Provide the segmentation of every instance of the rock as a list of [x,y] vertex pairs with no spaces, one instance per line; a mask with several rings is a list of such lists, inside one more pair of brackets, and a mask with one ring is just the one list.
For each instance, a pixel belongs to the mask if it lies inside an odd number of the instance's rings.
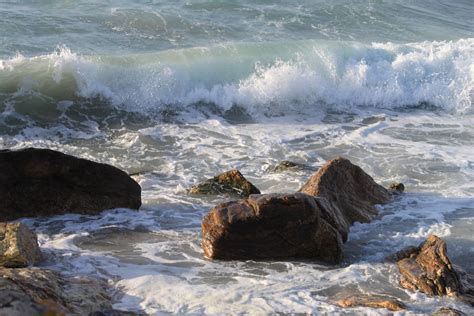
[[404,192],[405,188],[404,184],[403,183],[399,183],[395,182],[390,184],[388,189],[391,193],[396,194],[400,194]]
[[401,259],[397,263],[401,275],[400,286],[414,291],[418,290],[430,296],[437,295],[442,295],[455,296],[463,292],[463,287],[459,275],[453,268],[452,264],[446,254],[446,243],[435,235],[430,235],[425,242],[420,245],[417,252],[410,254],[410,257]]
[[314,174],[299,191],[319,198],[319,205],[324,211],[324,218],[342,235],[344,240],[347,240],[350,225],[355,222],[369,222],[375,218],[378,213],[375,207],[376,204],[382,204],[391,200],[391,196],[388,190],[379,185],[366,173],[359,167],[353,164],[349,160],[339,157],[329,161]]
[[474,276],[467,273],[460,268],[453,265],[447,256],[446,243],[438,237],[434,235],[430,235],[426,240],[417,247],[415,246],[408,247],[394,254],[389,258],[398,260],[397,263],[401,276],[400,281],[400,285],[405,288],[415,291],[420,291],[430,296],[436,295],[441,296],[445,295],[452,296],[469,305],[474,306]]
[[415,246],[409,246],[393,254],[389,255],[386,259],[386,261],[393,262],[397,262],[405,258],[410,258],[414,256],[416,256],[419,251],[419,247]]
[[219,204],[215,207],[204,217],[202,225],[202,247],[206,256],[213,259],[268,259],[291,258],[313,258],[332,263],[338,262],[342,256],[342,240],[337,231],[321,218],[321,213],[318,206],[313,198],[303,193],[293,194],[274,194],[252,195],[247,199]]
[[0,266],[13,268],[22,267],[26,267],[34,264],[41,259],[41,253],[38,244],[36,235],[30,231],[26,225],[21,223],[0,223]]
[[28,302],[27,306],[33,310],[38,309],[45,308],[50,311],[54,311],[53,315],[61,315],[68,314],[85,315],[97,311],[109,310],[112,308],[110,296],[107,293],[107,283],[101,280],[85,277],[65,277],[54,271],[37,268],[22,268],[12,269],[0,268],[0,288],[2,293],[9,293],[9,295],[0,295],[0,299],[9,302],[0,307],[0,314],[9,314],[9,309],[12,306],[20,306],[19,300]]
[[237,195],[243,197],[247,197],[251,194],[260,194],[260,190],[247,180],[245,178],[238,170],[234,169],[218,175],[211,179],[205,181],[190,188],[189,192],[192,194],[230,194]]
[[148,314],[132,312],[128,311],[114,310],[105,310],[103,311],[97,311],[90,314],[87,316],[129,316],[146,315]]
[[336,229],[341,236],[343,243],[347,241],[350,228],[351,224],[349,220],[335,204],[330,202],[324,197],[316,196],[315,200],[319,207],[321,211],[321,215],[323,219]]
[[388,296],[375,294],[369,294],[371,295],[363,294],[353,294],[355,295],[350,295],[336,301],[335,304],[339,306],[344,308],[353,307],[358,307],[381,308],[385,308],[392,311],[399,311],[407,308],[406,307],[405,304],[398,300]]
[[311,167],[304,164],[292,162],[293,161],[291,161],[286,160],[281,162],[272,169],[273,172],[280,172],[291,171],[316,170],[316,168]]
[[467,315],[464,313],[456,309],[448,307],[442,307],[437,310],[437,311],[430,315],[437,316],[462,316]]
[[0,151],[0,221],[7,221],[22,217],[45,216],[69,213],[96,214],[104,210],[114,208],[125,208],[138,209],[141,204],[141,187],[124,172],[112,166],[78,158],[55,151],[44,149],[29,148],[15,151],[5,150]]
[[61,313],[57,313],[53,310],[51,310],[46,306],[38,303],[34,301],[27,295],[20,291],[4,290],[2,286],[2,282],[0,280],[0,288],[2,289],[0,292],[0,316],[38,316],[49,315],[53,316],[58,315],[62,315]]

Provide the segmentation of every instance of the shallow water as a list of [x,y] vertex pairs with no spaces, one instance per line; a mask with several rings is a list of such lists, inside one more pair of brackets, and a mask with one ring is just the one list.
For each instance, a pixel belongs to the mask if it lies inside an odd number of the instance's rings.
[[[170,313],[315,313],[373,314],[387,312],[362,308],[343,311],[329,302],[341,290],[388,294],[407,302],[409,314],[428,314],[442,306],[451,306],[472,314],[472,309],[450,298],[433,298],[403,290],[398,285],[398,268],[383,261],[386,256],[405,246],[418,244],[433,232],[447,241],[448,254],[455,264],[474,274],[474,114],[473,109],[474,65],[473,4],[469,1],[299,2],[277,2],[184,1],[99,4],[93,2],[41,1],[33,3],[0,2],[0,140],[1,148],[47,147],[119,167],[134,175],[142,187],[143,206],[139,212],[123,209],[105,211],[97,216],[67,215],[41,219],[23,219],[38,232],[42,249],[50,256],[43,265],[72,275],[83,273],[107,278],[115,290],[115,308],[153,314]],[[353,225],[345,250],[346,257],[340,265],[331,267],[312,261],[210,261],[205,259],[199,244],[201,219],[214,204],[230,198],[189,196],[185,189],[198,182],[235,167],[264,192],[294,192],[311,176],[312,170],[276,173],[271,170],[281,160],[292,160],[317,168],[338,154],[352,160],[384,186],[396,180],[405,184],[407,192],[390,204],[380,207],[380,217],[371,223]]]

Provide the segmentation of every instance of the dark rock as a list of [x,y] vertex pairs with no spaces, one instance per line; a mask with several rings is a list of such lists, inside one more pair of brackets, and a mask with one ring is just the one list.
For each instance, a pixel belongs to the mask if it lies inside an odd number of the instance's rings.
[[391,193],[396,194],[400,194],[404,192],[405,188],[404,184],[403,183],[399,183],[395,182],[396,183],[391,183],[388,188]]
[[376,294],[352,294],[338,300],[334,302],[337,305],[344,308],[355,307],[383,308],[393,311],[399,311],[407,308],[404,303],[396,299],[389,296]]
[[281,162],[272,169],[273,172],[275,172],[296,171],[311,170],[313,171],[317,169],[303,164],[285,160]]
[[347,217],[342,213],[341,209],[337,207],[334,203],[330,203],[327,199],[323,197],[317,196],[315,200],[319,207],[321,211],[321,215],[323,219],[336,229],[341,236],[343,243],[347,241],[350,228],[351,224]]
[[333,227],[339,231],[346,241],[350,225],[355,222],[369,222],[375,218],[378,213],[375,207],[376,204],[382,204],[391,200],[391,196],[388,190],[379,185],[366,173],[359,167],[351,163],[349,160],[340,157],[329,161],[314,174],[299,191],[319,198],[319,203],[321,208],[325,209],[324,217]]
[[214,259],[268,259],[291,258],[312,258],[332,263],[340,261],[342,254],[342,239],[336,230],[321,218],[321,211],[313,198],[305,194],[296,193],[294,194],[279,194],[251,195],[248,199],[220,204],[215,207],[204,217],[202,225],[202,246],[206,257]]
[[41,253],[38,244],[36,235],[30,231],[26,225],[21,223],[0,223],[0,266],[8,267],[12,268],[25,267],[32,265],[41,260]]
[[[31,315],[37,315],[33,312],[37,310],[41,311],[45,309],[53,313],[47,314],[42,313],[39,315],[62,315],[66,314],[85,315],[95,311],[112,310],[111,299],[107,292],[107,283],[104,281],[87,277],[65,277],[54,271],[37,268],[22,268],[12,269],[0,268],[0,303],[3,300],[9,302],[1,306],[0,304],[0,315],[4,314],[9,315],[12,307],[16,308],[12,311],[21,311],[21,307],[24,301],[28,304],[24,306],[31,309]],[[3,293],[9,293],[9,295],[3,295]]]
[[464,313],[456,309],[448,307],[443,307],[439,309],[432,314],[430,315],[435,316],[462,316],[467,315]]
[[141,204],[141,187],[124,172],[112,166],[78,158],[55,151],[44,149],[29,148],[15,151],[6,150],[0,151],[0,220],[4,221],[16,219],[22,217],[45,216],[68,213],[95,214],[107,209],[116,208],[125,208],[138,209]]
[[3,289],[1,279],[0,282],[0,315],[3,316],[35,316],[52,315],[50,316],[58,315],[62,315],[53,312],[46,306],[33,301],[30,297],[23,293],[18,291],[7,290]]
[[234,169],[218,175],[211,179],[209,179],[202,183],[196,185],[190,188],[189,192],[192,194],[201,194],[205,195],[212,194],[231,194],[243,197],[247,197],[251,194],[260,194],[260,190],[250,183],[238,170]]
[[417,246],[409,246],[393,254],[389,255],[386,259],[387,261],[392,262],[397,262],[405,258],[409,258],[413,257],[417,255],[419,251],[419,247]]

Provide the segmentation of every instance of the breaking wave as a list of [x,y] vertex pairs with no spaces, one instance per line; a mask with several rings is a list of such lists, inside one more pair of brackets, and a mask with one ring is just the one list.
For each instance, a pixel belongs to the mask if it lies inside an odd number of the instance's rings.
[[[325,106],[340,109],[353,109],[359,107],[394,109],[424,106],[428,109],[434,108],[456,114],[472,113],[474,94],[474,39],[462,39],[457,41],[423,42],[409,44],[340,42],[314,40],[278,43],[258,43],[235,44],[231,43],[210,47],[199,47],[128,56],[82,56],[74,53],[66,47],[60,47],[52,54],[33,57],[16,56],[7,60],[0,60],[0,98],[7,104],[14,104],[19,99],[28,96],[41,99],[55,107],[62,101],[74,101],[88,99],[100,99],[113,108],[134,112],[161,111],[165,109],[182,110],[197,104],[212,104],[224,112],[237,105],[249,113],[288,113]],[[35,106],[34,101],[29,106]]]

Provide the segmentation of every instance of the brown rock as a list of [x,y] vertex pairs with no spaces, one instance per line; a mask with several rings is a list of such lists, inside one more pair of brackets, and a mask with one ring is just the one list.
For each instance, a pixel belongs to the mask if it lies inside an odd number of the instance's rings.
[[313,196],[325,199],[324,203],[320,202],[320,206],[325,209],[325,213],[324,218],[340,232],[344,240],[346,240],[350,225],[355,222],[369,222],[375,218],[378,213],[374,205],[388,202],[391,198],[390,194],[386,189],[379,185],[366,173],[359,167],[353,164],[348,160],[340,157],[329,161],[314,174],[299,191]]
[[35,309],[55,312],[50,315],[62,315],[66,314],[87,315],[92,312],[111,309],[111,299],[106,291],[107,283],[103,281],[86,277],[78,277],[66,278],[56,272],[38,268],[24,268],[12,269],[0,268],[0,288],[3,293],[11,293],[4,298],[8,303],[0,307],[0,314],[7,314],[12,306],[20,305],[17,300],[27,301],[33,311]]
[[116,208],[125,208],[138,209],[141,204],[141,187],[124,172],[112,166],[78,158],[58,152],[46,149],[30,148],[16,151],[4,150],[0,151],[0,221],[12,220],[21,217],[44,216],[69,213],[95,214],[107,209]]
[[350,228],[351,224],[349,220],[343,213],[340,208],[334,205],[336,204],[329,202],[325,197],[316,196],[315,200],[319,207],[321,211],[321,217],[333,227],[338,231],[342,238],[343,242],[347,241]]
[[365,295],[367,294],[354,294],[341,299],[340,299],[334,303],[339,306],[344,308],[353,307],[358,307],[381,308],[385,308],[392,311],[398,311],[402,310],[406,308],[405,304],[398,300],[388,296],[375,294]]
[[397,262],[401,274],[400,285],[403,287],[414,291],[418,290],[430,296],[437,295],[460,296],[469,295],[468,291],[463,284],[459,274],[454,268],[446,253],[446,243],[435,235],[431,235],[418,247],[413,249],[407,253],[408,257],[403,258]]
[[250,183],[238,170],[234,169],[218,175],[211,179],[205,181],[190,188],[189,192],[192,194],[230,194],[237,195],[243,197],[247,197],[251,194],[260,194],[260,190]]
[[319,208],[312,197],[301,193],[294,194],[279,194],[251,195],[248,199],[220,204],[213,208],[205,217],[202,224],[202,246],[206,256],[213,259],[273,259],[294,257],[305,258],[313,258],[333,263],[340,261],[342,254],[342,242],[340,234],[322,219]]
[[38,244],[36,235],[30,231],[26,225],[21,223],[0,223],[0,266],[13,268],[30,266],[41,259],[41,253]]
[[432,314],[430,315],[435,316],[462,316],[467,315],[464,313],[456,309],[448,307],[442,307]]

